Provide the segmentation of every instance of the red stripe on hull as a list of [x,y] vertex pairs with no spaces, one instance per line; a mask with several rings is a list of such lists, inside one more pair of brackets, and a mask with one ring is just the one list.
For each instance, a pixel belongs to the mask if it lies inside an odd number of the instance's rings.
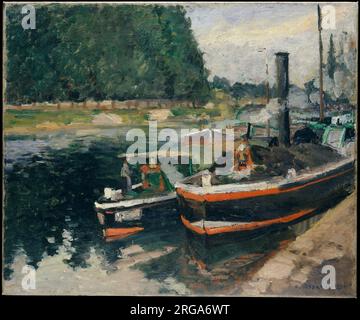
[[104,230],[104,236],[106,241],[110,241],[122,239],[139,232],[145,229],[141,227],[132,227],[130,228],[108,228]]
[[286,189],[276,188],[261,190],[246,191],[227,193],[209,194],[201,195],[186,191],[181,188],[177,188],[177,193],[187,199],[193,200],[201,202],[218,202],[222,201],[242,199],[263,196],[280,194],[298,190],[314,184],[329,180],[337,177],[353,170],[352,168],[339,173],[334,175],[318,179],[298,186],[292,187]]
[[283,217],[268,220],[264,221],[252,222],[234,225],[230,226],[218,227],[206,227],[202,228],[194,225],[189,221],[181,214],[181,219],[185,227],[194,232],[201,235],[214,235],[223,233],[245,231],[250,231],[266,227],[277,224],[288,223],[298,219],[315,211],[317,209],[305,209],[307,210],[302,210],[296,213]]

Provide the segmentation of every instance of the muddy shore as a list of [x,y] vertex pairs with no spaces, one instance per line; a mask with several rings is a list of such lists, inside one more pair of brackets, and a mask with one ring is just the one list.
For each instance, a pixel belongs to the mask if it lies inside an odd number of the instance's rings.
[[[234,295],[259,296],[278,296],[326,296],[355,297],[356,291],[356,195],[352,194],[336,206],[328,211],[313,227],[290,243],[287,247],[278,252],[253,274],[251,278],[230,293]],[[331,265],[335,267],[336,273],[336,289],[322,289],[321,281],[324,276],[321,272],[324,265]]]

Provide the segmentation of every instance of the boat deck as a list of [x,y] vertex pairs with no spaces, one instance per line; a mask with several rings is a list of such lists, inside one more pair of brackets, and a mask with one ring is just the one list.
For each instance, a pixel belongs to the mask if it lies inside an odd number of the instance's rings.
[[107,202],[103,203],[95,202],[95,208],[103,210],[113,209],[117,208],[118,209],[133,208],[138,206],[145,207],[151,206],[155,204],[163,202],[172,200],[176,198],[176,192],[163,192],[165,193],[154,194],[154,193],[141,196],[134,198],[128,199],[124,199],[117,201]]
[[[241,182],[243,184],[270,180],[274,181],[277,177],[282,180],[287,174],[289,169],[295,169],[297,175],[310,173],[317,168],[347,159],[328,146],[312,144],[308,144],[293,145],[289,148],[278,147],[266,148],[258,146],[252,146],[252,154],[255,167],[250,174],[246,175],[240,173],[220,176],[213,175],[210,183],[214,186]],[[183,184],[201,186],[201,172],[182,181]]]

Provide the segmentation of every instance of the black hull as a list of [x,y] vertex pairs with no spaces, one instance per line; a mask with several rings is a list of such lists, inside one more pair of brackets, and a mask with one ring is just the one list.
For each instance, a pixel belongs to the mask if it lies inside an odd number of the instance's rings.
[[[320,177],[310,183],[301,184],[297,183],[286,185],[285,192],[281,190],[276,194],[267,195],[266,193],[252,197],[243,197],[239,196],[239,199],[228,199],[221,201],[199,201],[188,198],[178,193],[179,209],[183,217],[183,222],[192,232],[201,236],[205,236],[221,238],[233,237],[235,233],[240,233],[242,237],[248,238],[259,233],[269,228],[274,228],[281,227],[298,222],[311,216],[324,209],[332,206],[342,198],[353,191],[354,185],[354,167],[353,163],[349,163]],[[244,227],[238,228],[223,228],[224,234],[215,232],[204,232],[197,228],[192,227],[193,223],[203,219],[207,222],[215,221],[221,225],[221,222],[236,222],[248,225],[249,228]]]
[[197,242],[202,244],[203,248],[201,249],[207,249],[228,244],[230,242],[238,242],[251,240],[265,235],[283,231],[289,229],[289,227],[302,222],[313,217],[323,214],[326,210],[332,207],[340,202],[346,197],[344,195],[333,200],[328,206],[320,208],[311,212],[308,214],[296,219],[286,223],[281,223],[273,224],[269,226],[262,227],[250,230],[243,230],[236,232],[224,232],[210,235],[208,234],[199,234],[188,229],[186,230],[187,236],[191,241],[193,243]]
[[[281,244],[293,239],[313,225],[317,221],[320,219],[325,210],[316,210],[310,215],[292,222],[284,224],[279,224],[271,226],[267,228],[253,230],[249,231],[229,233],[223,233],[210,236],[203,236],[186,229],[187,244],[186,248],[190,257],[197,263],[199,267],[209,270],[223,265],[235,259],[237,267],[240,262],[240,269],[252,265],[270,253],[277,250]],[[297,225],[301,229],[289,228],[294,225]],[[343,198],[338,200],[340,202]]]

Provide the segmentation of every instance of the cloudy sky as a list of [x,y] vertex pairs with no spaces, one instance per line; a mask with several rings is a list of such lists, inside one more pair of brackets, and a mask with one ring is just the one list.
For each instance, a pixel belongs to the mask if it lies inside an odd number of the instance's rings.
[[[259,83],[266,78],[265,68],[266,60],[269,64],[270,82],[273,83],[275,71],[274,64],[274,53],[278,51],[286,51],[290,53],[289,71],[290,82],[302,87],[303,83],[315,77],[318,72],[319,57],[318,50],[317,9],[317,3],[213,3],[198,3],[186,5],[187,15],[191,18],[193,32],[203,52],[207,68],[211,71],[210,80],[215,75],[228,78],[231,82],[244,81]],[[325,62],[330,33],[334,33],[335,42],[344,31],[356,35],[357,25],[357,5],[353,3],[330,3],[335,9],[335,29],[323,31],[324,54]],[[322,8],[327,4],[321,3]]]

